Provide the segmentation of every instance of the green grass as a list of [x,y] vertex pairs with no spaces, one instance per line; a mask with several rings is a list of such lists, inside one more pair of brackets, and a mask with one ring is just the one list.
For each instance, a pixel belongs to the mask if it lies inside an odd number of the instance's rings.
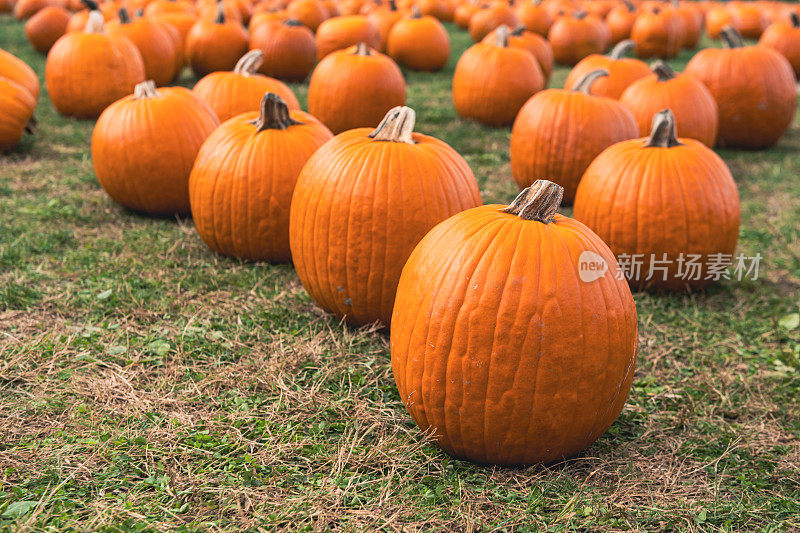
[[[516,469],[482,468],[449,458],[424,439],[403,409],[391,376],[387,338],[374,330],[350,330],[315,307],[290,267],[248,264],[215,256],[200,241],[189,220],[146,219],[119,208],[99,189],[88,152],[92,124],[58,117],[44,93],[37,111],[40,127],[35,138],[27,137],[17,153],[0,158],[0,529],[66,530],[255,529],[318,530],[629,530],[787,531],[800,529],[800,333],[794,318],[800,301],[800,133],[796,124],[778,147],[765,153],[722,152],[739,185],[743,208],[740,252],[764,257],[759,281],[720,283],[704,293],[685,296],[636,294],[642,344],[636,377],[627,406],[610,431],[581,456],[557,465]],[[444,139],[465,156],[478,177],[485,202],[509,202],[517,190],[510,177],[507,130],[492,130],[456,118],[449,95],[454,62],[469,43],[465,32],[451,29],[454,51],[448,69],[435,75],[407,72],[409,105],[417,111],[418,130]],[[45,62],[25,43],[21,23],[0,17],[0,46],[22,57],[42,76]],[[554,86],[564,82],[566,68],[555,72]],[[305,101],[306,86],[294,85],[298,96]],[[688,53],[673,63],[679,69],[689,58]]]

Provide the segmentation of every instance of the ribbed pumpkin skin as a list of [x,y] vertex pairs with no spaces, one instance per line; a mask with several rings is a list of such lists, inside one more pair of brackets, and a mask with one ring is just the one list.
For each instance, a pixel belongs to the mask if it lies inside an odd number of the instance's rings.
[[[537,33],[525,30],[521,32],[514,30],[509,37],[509,47],[520,48],[528,51],[534,55],[541,69],[544,76],[544,85],[546,88],[549,83],[554,65],[554,56],[552,48],[547,40]],[[487,43],[492,43],[496,42],[496,34],[497,30],[493,30],[484,38],[482,42]]]
[[192,216],[199,235],[212,250],[220,254],[255,261],[283,263],[291,261],[289,244],[289,212],[295,183],[304,164],[317,149],[334,135],[312,116],[299,110],[290,111],[290,116],[301,124],[289,126],[286,130],[268,129],[257,133],[254,122],[260,113],[245,113],[225,122],[206,140],[197,157],[189,183]]
[[526,50],[510,46],[504,47],[489,43],[481,42],[472,46],[463,53],[456,66],[453,78],[453,101],[459,115],[492,126],[502,126],[511,124],[526,101],[545,86],[545,80],[541,68],[533,55]]
[[192,70],[198,78],[214,72],[231,70],[242,55],[247,52],[249,37],[247,31],[237,22],[233,20],[221,23],[216,23],[212,20],[200,18],[190,30],[186,38],[186,55]]
[[66,29],[71,15],[65,8],[58,6],[49,6],[42,9],[28,20],[25,25],[25,33],[27,38],[33,47],[42,54],[46,54],[52,46],[60,37],[66,33]]
[[655,57],[667,59],[677,56],[683,46],[686,34],[681,17],[673,10],[668,8],[662,11],[648,12],[642,13],[637,19],[631,31],[631,39],[636,42],[636,56],[642,58],[650,58]]
[[13,149],[18,145],[28,123],[32,117],[36,106],[36,101],[27,89],[21,85],[6,78],[0,77],[0,152],[5,152]]
[[299,102],[291,89],[281,81],[260,74],[250,75],[245,75],[233,72],[214,72],[206,76],[197,82],[192,91],[196,96],[207,103],[214,111],[222,122],[241,114],[258,110],[261,99],[267,91],[274,93],[282,98],[290,109],[300,109]]
[[787,59],[774,50],[759,46],[749,46],[744,48],[724,49],[704,49],[694,56],[687,66],[684,72],[701,80],[708,88],[718,104],[719,112],[719,144],[726,147],[756,150],[772,147],[780,140],[793,120],[797,105],[796,80],[791,66]]
[[787,58],[792,66],[796,77],[800,77],[800,28],[794,27],[790,22],[780,21],[769,26],[765,31],[759,41],[759,45],[768,47],[777,51]]
[[189,213],[188,181],[195,158],[203,142],[220,123],[214,112],[187,89],[176,87],[159,89],[159,97],[137,99],[132,95],[113,104],[105,110],[96,123],[92,138],[92,159],[99,182],[113,200],[131,210],[160,216]]
[[610,32],[607,37],[599,31],[596,23],[588,18],[577,19],[570,15],[559,16],[550,29],[548,35],[548,40],[553,48],[555,61],[560,64],[570,66],[576,65],[579,61],[592,54],[601,54],[607,46],[610,39]]
[[430,15],[417,18],[406,18],[399,21],[390,30],[386,47],[387,52],[397,63],[413,70],[434,72],[442,69],[447,63],[450,53],[450,43],[447,31],[440,21]]
[[88,119],[96,118],[112,103],[132,93],[136,84],[145,80],[144,64],[140,52],[132,42],[124,36],[99,33],[74,32],[65,34],[52,47],[47,57],[45,72],[46,86],[53,105],[59,113],[65,116]]
[[374,141],[368,137],[371,129],[362,128],[344,132],[327,143],[311,157],[298,178],[292,202],[290,221],[290,238],[293,261],[301,282],[312,297],[325,311],[347,319],[349,324],[362,325],[381,320],[385,326],[389,324],[397,285],[403,265],[418,242],[437,223],[461,211],[481,204],[480,194],[473,173],[463,158],[444,142],[418,133],[413,134],[414,145],[398,142]]
[[678,136],[695,139],[710,147],[715,145],[718,131],[719,117],[717,104],[710,92],[696,77],[686,74],[680,74],[671,80],[659,81],[658,76],[652,74],[631,85],[622,95],[619,101],[631,111],[637,122],[640,136],[644,137],[648,135],[655,115],[665,109],[670,109],[676,117]]
[[[114,21],[107,24],[107,33],[112,34],[118,34],[127,37],[137,48],[141,54],[144,63],[146,79],[151,79],[159,86],[164,86],[176,77],[178,64],[176,56],[183,51],[176,48],[175,41],[163,24],[157,21],[141,18],[136,18],[127,23]],[[179,65],[183,66],[182,60]]]
[[[738,238],[740,211],[737,187],[725,163],[712,151],[697,140],[679,139],[684,145],[670,148],[644,147],[646,140],[637,139],[612,146],[597,157],[583,176],[575,199],[574,216],[598,234],[616,254],[642,254],[641,278],[631,280],[631,286],[640,289],[662,289],[674,291],[702,288],[712,282],[708,280],[682,280],[677,277],[680,254],[701,254],[701,264],[709,262],[709,253],[733,254]],[[666,281],[662,281],[664,275],[658,270],[654,271],[654,279],[645,280],[651,268],[650,259],[652,253],[659,262],[665,252],[671,264]],[[704,268],[701,278],[707,274]]]
[[[451,455],[482,464],[517,465],[552,462],[580,453],[606,431],[622,410],[633,378],[637,348],[637,318],[635,304],[626,283],[615,278],[619,267],[607,246],[583,224],[559,215],[549,224],[525,220],[500,210],[505,206],[487,205],[461,213],[435,227],[416,248],[403,269],[392,319],[391,336],[392,370],[403,402],[420,429],[433,429],[439,445]],[[579,256],[588,249],[604,257],[610,268],[608,275],[590,283],[582,282],[577,275]]]
[[630,58],[614,59],[603,55],[593,54],[580,61],[570,72],[564,84],[564,88],[571,89],[577,81],[587,74],[598,69],[605,69],[609,71],[609,76],[598,79],[591,87],[591,94],[619,99],[623,92],[634,82],[649,75],[651,71],[647,64],[639,60]]
[[321,23],[316,33],[317,58],[321,59],[336,50],[348,48],[362,42],[375,49],[379,49],[381,44],[380,34],[377,27],[363,15],[348,15],[328,19]]
[[33,97],[37,102],[40,92],[39,80],[34,70],[23,61],[7,51],[0,49],[0,77],[8,79],[23,86]]
[[316,62],[317,51],[314,35],[307,27],[302,25],[294,26],[279,22],[269,22],[252,29],[251,36],[251,47],[261,49],[265,55],[264,61],[260,67],[259,72],[278,79],[290,81],[303,81],[313,69]]
[[580,178],[593,159],[606,148],[618,142],[638,137],[638,127],[632,114],[618,102],[609,98],[556,89],[550,89],[534,95],[521,109],[513,126],[510,145],[511,166],[513,178],[521,188],[529,186],[536,180],[544,177],[564,187],[564,202],[569,203],[573,200]]
[[391,58],[373,50],[367,55],[355,54],[355,46],[345,50],[338,50],[325,57],[317,66],[310,78],[308,93],[308,104],[309,112],[320,120],[335,134],[351,129],[377,125],[388,111],[394,107],[404,105],[406,88],[404,79],[401,71]]

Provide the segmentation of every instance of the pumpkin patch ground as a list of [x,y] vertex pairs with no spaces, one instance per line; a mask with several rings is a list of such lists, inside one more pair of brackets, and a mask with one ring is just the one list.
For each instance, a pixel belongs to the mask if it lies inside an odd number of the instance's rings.
[[[525,24],[542,36],[555,19],[563,26],[595,24],[605,4],[616,17],[628,16],[625,4],[599,1],[588,15],[560,14],[568,0],[545,0],[514,9],[497,1],[490,10],[472,3],[418,2],[422,15],[456,19],[446,23],[450,56],[441,71],[418,71],[394,50],[372,57],[394,73],[393,56],[402,72],[383,108],[363,132],[363,145],[391,106],[417,118],[413,130],[459,154],[474,173],[483,205],[448,220],[421,241],[400,281],[394,318],[404,323],[390,333],[375,326],[356,328],[318,308],[291,265],[246,262],[237,248],[215,254],[198,234],[191,217],[147,217],[116,205],[97,182],[91,148],[94,120],[67,119],[55,110],[44,82],[46,58],[27,41],[24,20],[0,14],[0,47],[31,66],[40,80],[35,133],[14,146],[35,102],[31,74],[0,54],[0,77],[20,95],[12,140],[0,156],[0,530],[200,530],[574,531],[673,530],[706,531],[800,530],[800,128],[796,116],[776,146],[763,151],[711,150],[680,135],[657,149],[676,158],[690,148],[705,160],[727,165],[738,189],[740,221],[736,254],[759,259],[757,272],[721,280],[692,294],[628,291],[628,285],[604,280],[603,291],[581,293],[577,271],[547,277],[551,264],[567,264],[567,241],[592,243],[591,270],[620,244],[600,242],[600,222],[579,219],[590,185],[579,191],[577,209],[553,201],[546,217],[526,217],[510,162],[511,127],[491,128],[457,115],[451,83],[460,55],[499,26]],[[469,320],[484,324],[492,304],[495,315],[530,320],[544,315],[564,337],[548,342],[562,362],[547,399],[570,397],[572,412],[536,412],[534,428],[566,429],[560,447],[517,438],[525,419],[502,419],[505,406],[524,403],[528,389],[515,383],[510,395],[489,391],[516,377],[515,368],[488,382],[485,403],[458,394],[442,397],[423,367],[424,342],[437,343],[441,325],[456,315],[458,297],[469,301]],[[236,2],[152,0],[147,8],[204,20],[193,32],[211,32],[217,8],[240,34],[239,21],[275,16],[273,31],[297,28],[271,11]],[[481,379],[493,370],[471,365],[458,343],[478,338],[480,352],[518,354],[527,343],[510,329],[499,348],[484,331],[454,317],[448,334],[456,341],[425,355],[449,352],[463,359],[463,379]],[[467,284],[455,274],[489,269],[477,246],[497,243],[491,279],[510,279],[527,264],[543,265],[517,300],[485,288],[465,299]],[[292,123],[308,116],[281,105],[272,110],[270,131],[260,131],[257,100],[250,120],[225,125],[243,135],[296,139]],[[331,7],[349,16],[378,17],[348,1],[296,0],[286,15],[320,28]],[[648,213],[667,237],[687,225],[686,208],[710,210],[711,198],[685,202],[673,189],[653,187],[681,221]],[[636,176],[638,191],[670,171],[661,160],[615,175],[617,198],[634,189],[625,176]],[[112,145],[127,126],[144,133],[146,113],[125,116],[118,105],[105,115],[102,132]],[[209,216],[249,204],[240,196],[213,197],[220,176],[209,174],[202,201]],[[295,82],[308,67],[288,72],[269,61],[267,73],[286,82],[303,110],[308,110],[308,82]],[[196,70],[204,75],[218,45],[184,50]],[[346,50],[326,56],[355,87],[359,76]],[[603,128],[584,127],[571,142],[574,158]],[[447,428],[441,449],[423,426],[439,416]],[[741,5],[733,18],[749,40],[758,33]],[[494,221],[518,232],[525,247],[492,234]],[[399,151],[425,148],[420,144],[391,146],[397,168],[414,162]],[[562,88],[571,69],[555,64],[549,88]],[[681,73],[695,53],[684,50],[667,64]],[[139,160],[159,173],[158,151],[152,146]],[[187,66],[174,84],[191,89],[198,79]],[[334,87],[320,83],[317,97],[342,103]],[[560,176],[531,175],[522,185],[537,187]],[[632,198],[617,208],[648,209],[647,197]],[[244,51],[226,50],[224,70],[231,70]],[[363,117],[335,108],[335,120],[358,122]],[[78,110],[66,102],[66,114],[99,115],[102,109]],[[591,370],[561,353],[588,354]],[[615,342],[590,344],[603,326]],[[219,162],[239,153],[238,147],[211,153]],[[618,361],[592,352],[614,344]],[[605,301],[605,316],[591,315],[590,303]],[[262,179],[298,173],[287,164]],[[590,44],[623,40],[615,35],[595,35]],[[756,51],[736,48],[757,70]],[[552,460],[523,467],[480,465]],[[443,173],[453,171],[453,159],[438,158]],[[603,183],[599,164],[593,166],[591,182]],[[550,301],[527,302],[529,294],[550,295]],[[772,144],[766,133],[746,146]],[[169,90],[146,86],[150,99]],[[425,405],[412,403],[415,382]],[[704,35],[700,47],[722,46]],[[131,14],[148,3],[131,1]],[[471,9],[481,14],[464,27]],[[625,144],[637,155],[647,148]]]

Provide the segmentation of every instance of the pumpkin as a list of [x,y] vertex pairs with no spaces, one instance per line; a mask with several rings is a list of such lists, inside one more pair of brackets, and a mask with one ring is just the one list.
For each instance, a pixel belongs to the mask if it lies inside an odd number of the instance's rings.
[[178,48],[177,37],[171,33],[176,30],[159,21],[140,17],[135,19],[131,18],[126,8],[119,9],[119,20],[107,23],[107,32],[111,35],[121,35],[127,37],[138,49],[142,56],[145,69],[145,77],[154,81],[158,87],[167,84],[177,76],[183,66],[182,48]]
[[180,49],[183,56],[185,52],[185,47],[188,35],[197,20],[194,6],[184,0],[155,0],[148,4],[144,11],[146,17],[160,22],[169,24],[177,30],[180,37]]
[[433,72],[441,70],[447,63],[450,53],[450,43],[447,31],[440,21],[435,17],[428,15],[423,16],[415,6],[410,17],[404,18],[397,22],[392,28],[389,34],[386,50],[388,55],[398,63],[412,70]]
[[565,189],[564,200],[572,203],[580,178],[593,159],[609,146],[638,136],[638,128],[632,113],[616,100],[591,94],[591,87],[598,78],[609,75],[607,71],[599,70],[589,73],[574,85],[572,90],[550,89],[536,94],[521,109],[513,125],[510,146],[511,169],[513,177],[520,188],[528,187],[541,176],[547,176]]
[[237,63],[233,70],[229,72],[214,72],[199,80],[192,90],[195,95],[209,105],[219,117],[220,121],[224,121],[242,113],[258,111],[261,97],[268,92],[274,93],[281,97],[291,109],[300,109],[299,102],[290,88],[281,81],[257,73],[265,54],[260,50],[252,50],[243,56]]
[[495,43],[480,42],[472,46],[463,53],[456,66],[453,78],[453,99],[456,110],[461,117],[472,119],[490,126],[502,126],[511,124],[521,108],[530,97],[545,87],[544,76],[540,67],[533,55],[526,50],[509,46],[509,29],[503,25],[498,28]]
[[601,28],[602,24],[592,17],[587,16],[586,12],[580,11],[572,14],[559,16],[551,27],[547,37],[553,49],[555,61],[560,64],[574,66],[582,59],[592,54],[601,54],[606,48],[610,38]]
[[252,48],[263,50],[264,56],[259,72],[268,76],[287,81],[303,81],[313,69],[316,63],[317,52],[315,38],[311,30],[295,19],[289,19],[284,22],[274,22],[260,25],[252,30],[250,44]]
[[502,25],[512,28],[522,24],[513,9],[506,3],[501,0],[495,0],[490,6],[477,10],[470,19],[469,28],[469,33],[474,42],[480,42],[488,33]]
[[17,20],[25,20],[31,17],[43,9],[51,4],[51,0],[16,0],[13,11],[14,15]]
[[40,93],[39,79],[33,69],[20,59],[5,50],[0,49],[0,76],[16,83],[25,88],[33,97],[36,102]]
[[683,46],[686,49],[696,49],[702,36],[704,20],[704,15],[702,10],[695,3],[689,2],[676,2],[674,4],[674,10],[682,20],[684,29]]
[[686,290],[702,288],[713,281],[714,264],[723,268],[731,259],[736,246],[739,229],[740,211],[737,187],[725,163],[710,149],[698,141],[677,137],[674,117],[668,109],[655,116],[649,138],[627,141],[610,147],[596,158],[583,176],[575,199],[574,216],[598,234],[618,256],[632,258],[628,275],[631,285],[638,289]]
[[0,152],[6,152],[14,149],[19,143],[24,132],[32,132],[35,125],[33,117],[37,102],[31,93],[23,86],[16,82],[0,76]]
[[15,0],[0,0],[0,13],[7,14],[13,13],[13,9],[15,4]]
[[795,12],[791,12],[789,21],[778,21],[768,27],[763,34],[758,44],[773,49],[785,56],[792,66],[796,77],[800,77],[800,15]]
[[650,130],[655,115],[663,109],[670,109],[676,118],[678,136],[695,139],[710,147],[714,146],[716,140],[719,122],[718,106],[709,90],[700,80],[688,74],[676,74],[664,61],[657,61],[653,67],[653,73],[633,83],[620,97],[620,102],[631,111],[638,124],[640,136],[645,137]]
[[290,244],[293,261],[302,284],[320,307],[356,326],[380,321],[388,326],[402,268],[415,246],[436,224],[461,211],[482,204],[476,179],[465,160],[446,143],[432,137],[414,132],[414,112],[405,106],[391,110],[376,129],[357,128],[338,135],[314,153],[303,168],[297,181],[290,211]]
[[637,19],[631,31],[631,39],[635,42],[636,55],[641,58],[647,58],[656,57],[664,59],[675,58],[683,47],[686,32],[682,18],[672,8],[655,8],[650,11],[643,12]]
[[[575,455],[588,447],[608,429],[623,408],[634,376],[638,337],[636,305],[611,251],[598,236],[580,222],[556,213],[562,189],[542,179],[523,191],[510,206],[488,205],[465,211],[436,226],[413,251],[402,272],[393,313],[390,342],[392,371],[401,399],[412,418],[447,454],[481,464],[518,465],[553,462]],[[588,259],[609,269],[596,280],[583,281],[577,272]]]
[[686,67],[685,72],[698,78],[708,87],[719,107],[719,132],[718,141],[722,146],[755,150],[768,148],[776,144],[792,123],[797,104],[796,80],[790,62],[778,52],[770,48],[759,46],[744,46],[741,37],[735,29],[728,27],[722,34],[727,44],[727,49],[708,48],[695,55]]
[[212,109],[183,87],[157,89],[153,81],[137,84],[134,93],[112,104],[102,113],[94,128],[91,144],[92,159],[98,180],[103,188],[115,202],[134,211],[161,216],[189,213],[188,181],[194,161],[203,142],[220,123]]
[[727,27],[740,28],[741,22],[737,14],[723,7],[717,7],[707,11],[705,22],[706,31],[713,40],[721,37],[722,30]]
[[516,6],[515,13],[519,19],[521,24],[529,30],[543,37],[547,36],[550,28],[554,22],[553,18],[547,10],[542,7],[542,0],[525,0]]
[[377,28],[363,15],[348,15],[328,19],[321,23],[316,32],[317,58],[321,59],[336,50],[348,48],[364,41],[368,46],[376,49],[380,48],[380,34]]
[[229,0],[217,0],[213,1],[209,1],[198,4],[198,19],[202,19],[213,20],[220,12],[224,16],[225,20],[232,22],[236,22],[244,26],[245,24],[242,12],[237,3]]
[[380,36],[380,50],[385,53],[390,30],[403,16],[402,12],[398,9],[395,0],[390,0],[387,4],[376,8],[367,15],[368,20],[377,28]]
[[[508,42],[508,46],[524,49],[532,53],[539,64],[544,76],[544,84],[545,88],[549,84],[554,64],[554,57],[552,48],[547,40],[538,34],[527,30],[526,26],[518,26],[511,31]],[[492,43],[496,42],[498,30],[493,30],[484,38],[483,42],[488,42]]]
[[459,5],[454,12],[454,21],[458,27],[465,30],[469,28],[469,25],[472,15],[481,8],[477,0],[468,0],[468,1]]
[[213,20],[202,18],[193,25],[186,38],[186,54],[191,68],[196,76],[201,77],[213,72],[228,71],[234,68],[239,58],[248,51],[248,33],[241,24],[233,20],[227,20],[223,10],[223,4],[219,3],[217,14]]
[[138,49],[126,36],[115,34],[106,34],[103,30],[103,16],[97,11],[92,11],[85,31],[68,33],[57,40],[48,54],[45,69],[45,77],[48,93],[53,105],[61,115],[79,118],[97,118],[104,109],[117,100],[132,93],[136,84],[144,81],[145,75],[143,59]]
[[351,129],[377,123],[390,109],[404,104],[406,87],[401,71],[391,58],[372,49],[363,43],[359,44],[346,50],[339,50],[325,57],[317,66],[310,78],[308,93],[308,107],[311,114],[319,119],[335,134]]
[[767,26],[768,22],[762,7],[749,2],[731,2],[728,6],[729,11],[736,13],[739,23],[736,29],[740,32],[742,36],[749,39],[758,40]]
[[294,0],[286,7],[287,15],[290,17],[298,20],[315,32],[321,23],[325,20],[330,17],[329,11],[323,3],[316,0]]
[[58,6],[49,6],[44,8],[30,18],[26,23],[24,29],[27,38],[35,50],[46,55],[55,42],[59,38],[65,34],[71,15],[65,8]]
[[289,211],[295,183],[304,164],[315,151],[333,136],[329,130],[312,116],[299,110],[291,110],[277,94],[267,93],[262,100],[260,112],[242,114],[224,123],[209,136],[200,150],[191,173],[189,188],[192,216],[199,235],[208,246],[217,253],[253,261],[283,263],[291,261],[289,242]]
[[634,41],[626,40],[617,44],[608,56],[596,54],[588,56],[582,60],[571,70],[564,84],[564,88],[571,88],[588,73],[600,69],[608,70],[609,75],[598,79],[592,86],[591,94],[617,99],[621,96],[625,89],[637,80],[649,75],[651,72],[647,64],[639,60],[624,57],[635,45]]
[[628,0],[624,0],[621,5],[614,7],[609,13],[606,18],[606,23],[611,34],[611,44],[615,45],[620,42],[629,39],[634,25],[639,14],[635,6]]

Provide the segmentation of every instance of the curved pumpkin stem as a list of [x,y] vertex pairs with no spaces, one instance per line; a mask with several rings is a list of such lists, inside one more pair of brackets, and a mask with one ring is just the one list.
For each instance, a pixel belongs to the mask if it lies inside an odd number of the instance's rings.
[[666,109],[654,115],[653,123],[650,135],[645,146],[650,147],[670,148],[683,145],[678,140],[676,128],[676,123],[674,115],[670,109]]
[[634,4],[628,0],[623,0],[623,3],[630,13],[634,13],[636,10],[636,8]]
[[548,180],[536,180],[531,186],[523,190],[510,205],[501,211],[515,215],[525,220],[535,220],[546,224],[551,223],[563,198],[564,188]]
[[371,51],[369,47],[366,43],[362,41],[356,44],[354,54],[356,55],[369,56],[371,55]]
[[791,12],[790,17],[791,23],[794,28],[800,28],[800,15],[796,12]]
[[730,48],[739,48],[744,47],[744,43],[743,39],[741,35],[737,29],[731,26],[727,26],[721,31],[721,35],[726,44]]
[[628,52],[634,48],[635,44],[633,40],[628,39],[619,42],[612,50],[609,54],[608,57],[614,60],[619,60],[624,58]]
[[410,18],[414,19],[418,19],[422,17],[422,16],[421,12],[419,8],[415,3],[412,7],[411,11]]
[[389,0],[389,3],[388,3],[390,11],[394,11],[393,12],[398,10],[397,5],[395,0]]
[[130,24],[132,21],[129,13],[126,7],[122,6],[118,11],[118,17],[121,24]]
[[296,26],[301,26],[303,25],[298,19],[294,18],[290,18],[286,20],[285,20],[283,24],[287,26],[298,27]]
[[587,17],[588,13],[584,10],[580,10],[573,13],[573,18],[577,19],[578,20],[582,20]]
[[676,76],[676,74],[667,63],[662,60],[659,60],[652,64],[651,69],[657,76],[659,82],[665,82],[674,79]]
[[277,95],[273,93],[266,93],[261,101],[259,118],[252,123],[256,126],[256,132],[261,132],[268,129],[273,129],[284,130],[293,125],[302,124],[291,118],[288,107],[284,101]]
[[504,48],[508,47],[509,43],[510,33],[509,27],[505,25],[500,25],[496,31],[495,45],[499,47]]
[[598,69],[588,73],[578,80],[573,87],[571,91],[577,92],[581,92],[585,94],[591,94],[590,90],[592,86],[599,78],[609,76],[609,71],[605,69]]
[[239,74],[246,76],[253,76],[261,66],[264,60],[264,52],[259,49],[255,49],[248,52],[243,56],[239,60],[234,68],[233,72]]
[[226,24],[226,18],[224,10],[224,6],[223,2],[219,1],[217,3],[216,15],[214,19],[214,24]]
[[92,10],[94,11],[90,11],[86,25],[84,31],[86,33],[102,33],[104,29],[104,18],[101,12],[97,10]]
[[521,24],[519,25],[518,25],[511,31],[510,35],[518,37],[523,35],[526,30],[527,32],[527,28],[525,25]]
[[149,98],[153,98],[159,96],[156,86],[155,82],[152,80],[147,80],[136,85],[134,91],[134,99]]
[[390,110],[375,130],[370,133],[369,137],[376,141],[402,142],[409,144],[415,144],[413,137],[413,131],[415,124],[415,112],[411,108],[404,106],[399,106]]

